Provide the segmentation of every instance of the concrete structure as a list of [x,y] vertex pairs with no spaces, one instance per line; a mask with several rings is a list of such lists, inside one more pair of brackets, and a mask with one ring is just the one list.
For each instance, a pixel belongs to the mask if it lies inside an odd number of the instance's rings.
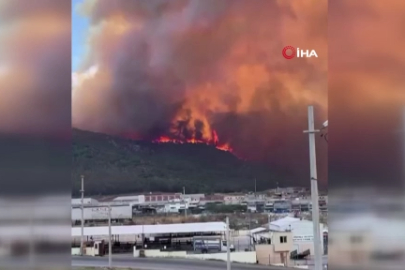
[[240,204],[244,202],[246,198],[247,197],[243,194],[232,194],[228,195],[224,195],[224,203],[229,205],[236,204]]
[[[302,220],[298,218],[286,217],[275,221],[270,222],[270,230],[275,231],[291,231],[293,235],[293,242],[292,251],[297,250],[298,254],[303,252],[309,249],[312,256],[314,253],[314,244],[313,225],[312,221]],[[323,235],[324,225],[320,223],[320,228],[322,245],[323,247]]]
[[[96,200],[92,198],[84,198],[83,200],[83,204],[86,205],[96,205],[100,203]],[[81,198],[73,198],[71,201],[72,206],[80,206],[81,204]]]
[[273,212],[276,213],[287,213],[291,211],[291,202],[287,200],[275,200],[273,204]]
[[297,200],[293,200],[292,203],[291,207],[292,211],[307,212],[309,212],[312,207],[310,200],[302,199],[295,199]]
[[184,209],[188,209],[188,207],[187,203],[183,203],[177,202],[178,203],[173,203],[165,204],[164,209],[163,207],[163,212],[166,213],[181,213],[179,212],[186,210]]
[[136,195],[132,196],[120,196],[113,199],[113,202],[122,203],[128,203],[134,205],[140,205],[145,203],[146,199],[145,200],[145,195]]
[[[226,232],[226,224],[223,222],[207,222],[205,223],[195,223],[173,224],[147,225],[116,226],[111,227],[112,231],[112,235],[139,235],[143,234],[147,235],[162,234],[191,233],[206,232]],[[101,226],[97,227],[84,227],[84,236],[104,236],[108,235],[108,226]],[[76,237],[80,236],[80,228],[74,227],[72,229],[72,237]]]
[[172,201],[176,199],[180,199],[182,194],[180,193],[164,193],[154,194],[153,193],[145,195],[145,203],[151,205],[155,205],[164,204]]
[[[97,205],[84,205],[84,221],[107,220],[108,218],[108,206],[99,204]],[[132,205],[128,204],[119,204],[115,205],[112,205],[111,210],[111,220],[119,220],[132,219],[133,214]],[[72,215],[71,213],[72,222],[77,222],[81,220],[81,206],[73,206],[72,209]]]
[[224,196],[222,195],[208,195],[201,199],[200,200],[200,205],[204,205],[208,203],[224,203]]
[[264,265],[279,265],[281,264],[285,266],[291,266],[290,258],[290,254],[293,247],[292,234],[291,232],[287,232],[270,232],[269,234],[270,244],[259,244],[255,246],[256,254],[258,263]]
[[205,194],[181,194],[180,197],[180,199],[185,200],[196,201],[200,201],[200,200],[205,198]]
[[[182,258],[189,259],[210,260],[214,260],[227,261],[227,253],[219,253],[197,254],[191,254],[184,251],[172,251],[150,250],[145,250],[145,257],[156,258]],[[232,252],[230,255],[230,261],[240,263],[255,264],[257,260],[256,256],[256,252]],[[139,250],[134,249],[134,254],[133,252],[134,257],[139,257]]]

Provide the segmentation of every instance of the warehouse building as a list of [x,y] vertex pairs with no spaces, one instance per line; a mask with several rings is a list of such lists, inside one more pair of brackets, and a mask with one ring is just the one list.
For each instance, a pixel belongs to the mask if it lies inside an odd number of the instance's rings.
[[[84,213],[84,219],[85,223],[89,223],[97,221],[99,222],[103,221],[107,222],[108,218],[109,206],[107,205],[95,204],[97,205],[84,205],[83,209]],[[133,206],[130,204],[115,204],[111,206],[111,220],[114,222],[118,222],[128,220],[132,220],[133,214]],[[73,225],[78,225],[80,224],[82,212],[81,205],[72,206],[72,214],[71,216]]]
[[[220,240],[225,238],[226,224],[223,222],[207,222],[205,223],[166,224],[152,225],[111,226],[111,234],[113,241],[113,252],[133,252],[133,248],[136,247],[139,249],[164,249],[168,251],[173,250],[193,250],[193,241],[195,237],[219,237]],[[83,234],[87,247],[93,248],[95,242],[99,242],[108,243],[109,226],[101,226],[99,227],[85,227]],[[79,246],[81,234],[81,227],[72,227],[72,255],[76,254],[80,251]]]

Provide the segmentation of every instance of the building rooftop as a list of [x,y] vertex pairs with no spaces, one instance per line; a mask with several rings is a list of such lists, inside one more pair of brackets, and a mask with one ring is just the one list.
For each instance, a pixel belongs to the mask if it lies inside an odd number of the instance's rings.
[[283,230],[292,223],[300,221],[300,219],[299,218],[295,218],[287,216],[281,219],[274,221],[270,222],[270,228],[277,231],[279,230]]
[[[129,235],[152,234],[189,233],[208,232],[222,232],[226,231],[226,224],[223,222],[207,222],[205,223],[195,223],[173,224],[145,225],[119,226],[111,226],[112,235]],[[84,236],[104,236],[108,235],[108,226],[102,226],[98,227],[84,227]],[[72,237],[81,237],[81,227],[72,227]]]

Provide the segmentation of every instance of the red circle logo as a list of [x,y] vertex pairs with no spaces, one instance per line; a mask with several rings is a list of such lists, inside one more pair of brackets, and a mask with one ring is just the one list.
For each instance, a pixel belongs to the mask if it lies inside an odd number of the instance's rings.
[[[291,59],[295,57],[296,53],[296,49],[294,47],[290,46],[287,46],[283,48],[282,53],[283,57],[287,59]],[[288,55],[287,53],[288,49],[290,51],[291,51]]]

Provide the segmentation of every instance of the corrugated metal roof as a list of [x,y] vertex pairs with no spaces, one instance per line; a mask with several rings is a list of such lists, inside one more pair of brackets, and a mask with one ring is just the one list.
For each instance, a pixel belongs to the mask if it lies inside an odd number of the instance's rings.
[[[209,232],[222,232],[226,231],[226,224],[223,222],[208,222],[206,223],[195,223],[173,224],[149,225],[116,226],[112,226],[111,229],[112,235],[128,235],[151,234],[157,234],[180,233]],[[108,235],[108,226],[102,226],[98,227],[84,227],[84,236],[103,236]],[[77,237],[81,236],[81,227],[73,227],[72,230],[72,237]]]

